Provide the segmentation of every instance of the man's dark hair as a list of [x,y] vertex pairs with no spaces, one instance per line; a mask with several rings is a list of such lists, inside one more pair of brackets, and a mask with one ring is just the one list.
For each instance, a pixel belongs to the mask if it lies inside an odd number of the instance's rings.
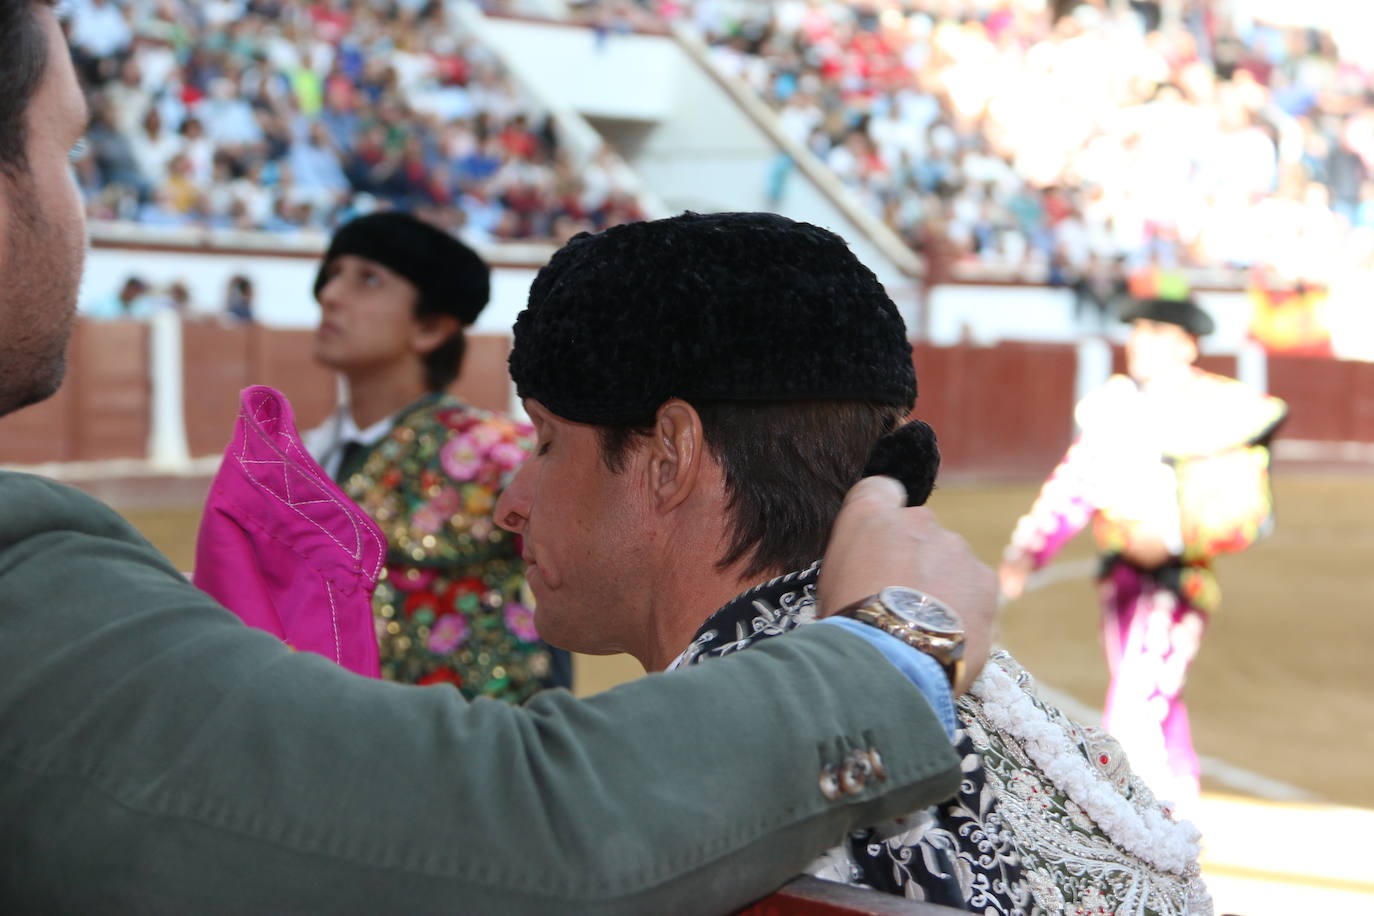
[[[747,558],[743,576],[751,577],[803,568],[821,556],[847,490],[859,480],[876,441],[901,423],[908,411],[904,408],[851,400],[818,400],[810,401],[708,401],[693,405],[701,418],[707,446],[723,468],[731,539],[717,566],[723,570]],[[601,459],[613,473],[624,471],[630,451],[651,434],[652,426],[599,426]]]
[[[452,336],[421,358],[426,388],[432,392],[443,392],[460,376],[466,349],[466,328],[460,327]],[[451,314],[451,310],[435,303],[432,293],[421,290],[416,300],[415,315],[420,319]]]
[[0,87],[4,87],[0,94],[0,174],[14,179],[27,171],[27,110],[42,80],[47,64],[47,43],[35,11],[39,5],[53,6],[55,0],[0,0]]

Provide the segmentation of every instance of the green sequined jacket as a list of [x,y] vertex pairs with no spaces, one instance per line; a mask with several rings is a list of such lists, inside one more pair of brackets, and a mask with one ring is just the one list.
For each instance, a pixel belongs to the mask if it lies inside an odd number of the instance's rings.
[[414,404],[340,485],[376,520],[388,539],[388,560],[374,597],[382,674],[388,679],[417,684],[452,683],[471,699],[482,695],[519,703],[549,683],[551,655],[534,628],[532,605],[515,536],[495,526],[491,514],[497,497],[532,446],[533,429],[504,415],[474,408],[446,395],[431,395]]

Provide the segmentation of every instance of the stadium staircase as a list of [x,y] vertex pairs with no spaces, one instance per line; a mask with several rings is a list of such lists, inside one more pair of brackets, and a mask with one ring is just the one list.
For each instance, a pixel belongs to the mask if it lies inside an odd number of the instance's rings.
[[909,327],[914,325],[921,261],[898,236],[859,201],[812,152],[782,132],[777,115],[747,86],[718,70],[703,43],[688,27],[677,24],[659,34],[601,32],[587,27],[552,21],[487,15],[468,2],[454,2],[452,21],[495,54],[523,88],[556,118],[562,139],[582,161],[589,160],[604,141],[620,154],[639,178],[643,203],[650,216],[663,216],[689,209],[703,212],[739,209],[768,210],[834,230],[846,238],[859,258],[872,268],[899,306]]

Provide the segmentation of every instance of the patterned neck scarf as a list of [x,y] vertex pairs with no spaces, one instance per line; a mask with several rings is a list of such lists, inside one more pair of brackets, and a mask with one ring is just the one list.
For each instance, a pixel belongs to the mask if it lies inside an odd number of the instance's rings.
[[698,663],[702,659],[724,656],[747,647],[757,640],[779,635],[816,619],[816,590],[820,567],[819,560],[804,570],[786,574],[763,583],[739,595],[710,616],[695,634],[690,645],[668,666],[668,670]]

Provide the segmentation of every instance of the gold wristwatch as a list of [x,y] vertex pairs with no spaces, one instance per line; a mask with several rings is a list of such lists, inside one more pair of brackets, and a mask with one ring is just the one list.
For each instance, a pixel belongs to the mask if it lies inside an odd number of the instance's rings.
[[944,670],[952,687],[957,685],[963,672],[964,660],[964,633],[960,619],[952,609],[933,597],[914,589],[902,587],[891,587],[847,606],[836,613],[876,627],[934,658]]

